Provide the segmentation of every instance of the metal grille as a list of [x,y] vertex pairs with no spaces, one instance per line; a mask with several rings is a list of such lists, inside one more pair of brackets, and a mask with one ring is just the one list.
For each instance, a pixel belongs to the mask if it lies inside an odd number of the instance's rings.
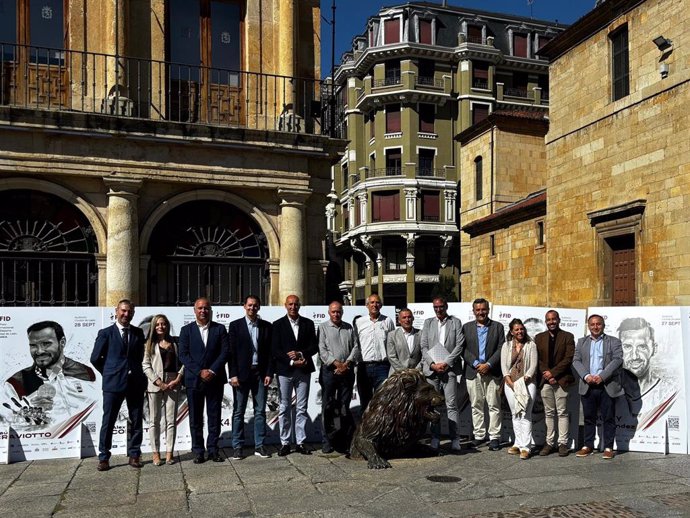
[[149,301],[157,305],[189,306],[200,296],[207,296],[214,305],[233,305],[242,304],[245,296],[252,294],[258,295],[262,300],[266,300],[267,283],[265,277],[265,262],[249,261],[245,259],[241,262],[209,261],[198,261],[160,260],[152,263],[149,279]]
[[51,256],[3,254],[0,258],[0,306],[83,306],[96,305],[96,292],[97,270],[93,257],[72,255],[59,257]]

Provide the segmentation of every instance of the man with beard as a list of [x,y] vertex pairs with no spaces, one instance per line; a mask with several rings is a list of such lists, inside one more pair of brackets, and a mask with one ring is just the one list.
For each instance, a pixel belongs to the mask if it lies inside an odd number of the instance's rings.
[[65,356],[64,351],[66,339],[62,325],[53,321],[42,321],[32,324],[27,330],[30,354],[33,360],[32,365],[19,371],[6,380],[5,392],[7,401],[2,408],[2,414],[5,419],[19,425],[26,424],[48,424],[67,418],[84,409],[97,398],[94,371],[88,366]]

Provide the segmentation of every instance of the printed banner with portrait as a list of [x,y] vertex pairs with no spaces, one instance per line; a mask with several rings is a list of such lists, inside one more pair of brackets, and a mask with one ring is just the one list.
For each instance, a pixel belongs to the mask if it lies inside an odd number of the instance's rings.
[[621,339],[623,352],[623,368],[621,375],[625,396],[618,398],[616,406],[617,430],[616,435],[616,447],[621,450],[673,453],[687,453],[687,417],[682,323],[680,307],[592,307],[587,314],[600,314],[605,320],[605,333]]

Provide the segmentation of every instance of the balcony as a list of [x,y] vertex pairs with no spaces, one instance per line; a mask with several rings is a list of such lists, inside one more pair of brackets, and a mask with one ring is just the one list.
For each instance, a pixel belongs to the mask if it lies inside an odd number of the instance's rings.
[[387,177],[391,177],[402,176],[403,173],[401,167],[387,167],[385,168],[369,169],[366,174],[367,178]]
[[441,79],[436,79],[433,77],[417,76],[415,80],[415,85],[417,86],[442,89],[444,88],[444,81]]
[[35,110],[106,115],[111,117],[215,126],[314,134],[329,134],[334,130],[336,104],[329,101],[329,85],[318,80],[198,66],[89,52],[53,49],[0,43],[0,105]]
[[415,172],[417,177],[425,178],[429,178],[446,179],[446,172],[444,168],[436,168],[420,167],[416,167]]
[[394,86],[402,84],[401,81],[401,77],[400,73],[392,74],[387,76],[381,80],[373,80],[373,87],[377,88],[381,87]]

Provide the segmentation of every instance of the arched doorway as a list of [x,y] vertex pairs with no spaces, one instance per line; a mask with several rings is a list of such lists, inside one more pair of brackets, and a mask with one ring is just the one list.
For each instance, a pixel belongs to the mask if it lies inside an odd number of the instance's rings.
[[148,302],[154,305],[191,305],[198,296],[206,296],[216,305],[240,305],[247,294],[255,294],[266,300],[268,273],[266,264],[268,256],[266,239],[259,227],[247,214],[227,203],[211,200],[201,200],[186,203],[173,209],[160,220],[152,233],[148,249],[150,260],[148,280]]
[[76,207],[56,196],[46,193],[24,189],[14,189],[0,192],[0,306],[80,306],[97,305],[97,288],[98,272],[94,255],[98,252],[96,236],[86,217]]

